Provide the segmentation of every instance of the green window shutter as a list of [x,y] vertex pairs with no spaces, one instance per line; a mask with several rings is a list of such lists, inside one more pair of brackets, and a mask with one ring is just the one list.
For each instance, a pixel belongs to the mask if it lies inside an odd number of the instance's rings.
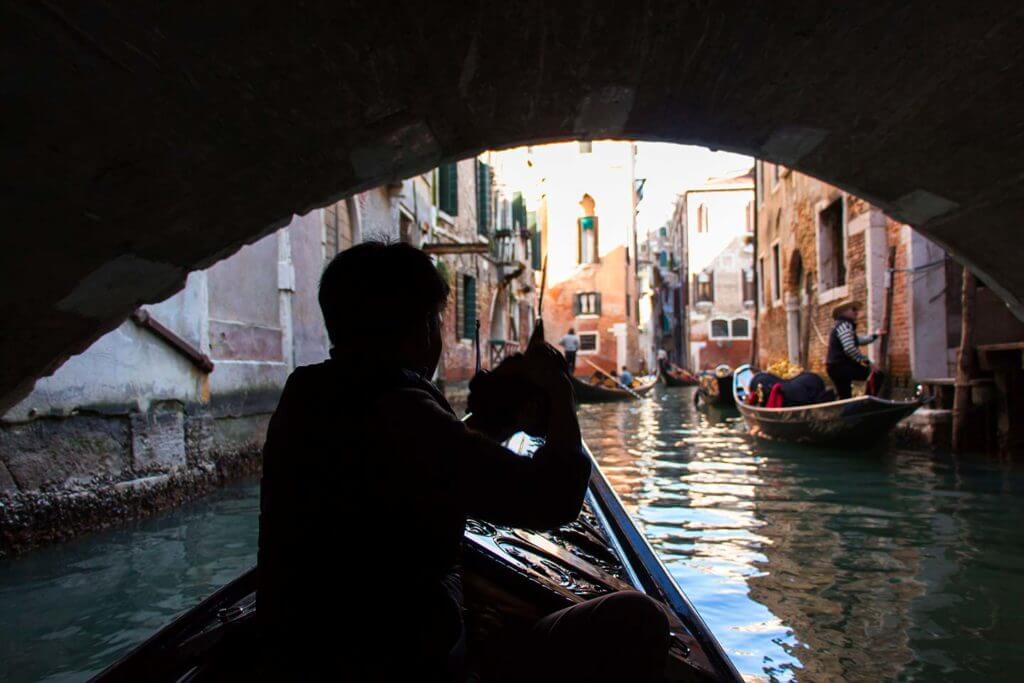
[[594,313],[597,315],[601,315],[601,293],[594,293],[595,304],[594,309],[595,307]]
[[462,280],[462,276],[457,275],[454,279],[454,283],[456,291],[455,331],[455,337],[457,341],[464,337],[464,302],[465,288]]
[[527,228],[527,215],[525,201],[521,192],[515,192],[513,196],[512,209],[513,230],[521,230]]
[[533,269],[538,271],[542,269],[541,241],[541,232],[536,220],[536,212],[529,212],[527,215],[527,226],[531,233],[531,265]]
[[487,164],[477,160],[476,164],[477,196],[477,221],[478,233],[482,235],[487,235],[490,231],[491,177],[491,169]]
[[575,294],[573,298],[573,313],[575,317],[581,315],[582,308],[581,303],[581,294]]
[[472,338],[475,331],[477,315],[476,308],[476,285],[475,278],[468,275],[464,277],[464,325],[463,338]]
[[439,208],[450,216],[455,216],[458,212],[458,175],[456,162],[440,166],[438,174],[438,198]]

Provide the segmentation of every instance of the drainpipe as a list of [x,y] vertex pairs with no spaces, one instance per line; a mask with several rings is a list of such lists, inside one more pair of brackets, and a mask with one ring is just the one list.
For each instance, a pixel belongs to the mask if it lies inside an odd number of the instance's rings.
[[352,196],[345,200],[348,217],[351,229],[353,245],[362,242],[362,231],[361,214],[356,196]]
[[[753,270],[755,287],[754,296],[754,325],[752,333],[750,364],[755,367],[759,367],[759,331],[760,325],[759,312],[759,305],[763,285],[759,279],[764,275],[758,270],[759,258],[758,243],[761,188],[761,177],[763,173],[763,163],[755,158],[754,189],[755,195],[754,199],[755,209],[753,213],[753,256],[751,266]],[[762,170],[758,173],[758,164]]]

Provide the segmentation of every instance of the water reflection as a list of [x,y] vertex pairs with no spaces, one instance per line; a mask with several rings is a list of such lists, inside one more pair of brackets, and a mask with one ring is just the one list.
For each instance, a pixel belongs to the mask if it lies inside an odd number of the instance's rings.
[[901,452],[843,453],[753,442],[742,433],[736,412],[700,414],[692,408],[690,390],[671,389],[646,402],[583,408],[584,431],[607,475],[672,572],[709,623],[743,673],[763,680],[852,681],[1012,679],[1024,661],[1020,574],[1024,561],[1024,533],[1015,522],[1024,510],[1024,478],[1020,469],[987,462],[961,463]]
[[[582,408],[584,433],[617,491],[743,673],[760,680],[847,681],[908,680],[983,681],[1018,680],[1024,658],[1024,476],[1020,467],[982,461],[957,461],[910,453],[841,453],[751,442],[740,430],[735,413],[696,413],[689,389],[660,390],[653,400]],[[258,520],[257,487],[250,481],[162,516],[0,563],[0,681],[80,681],[254,563]]]
[[114,530],[89,535],[66,544],[39,550],[0,564],[0,681],[82,681],[101,670],[180,613],[243,572],[255,562],[258,516],[258,496],[255,482],[245,482],[164,515]]

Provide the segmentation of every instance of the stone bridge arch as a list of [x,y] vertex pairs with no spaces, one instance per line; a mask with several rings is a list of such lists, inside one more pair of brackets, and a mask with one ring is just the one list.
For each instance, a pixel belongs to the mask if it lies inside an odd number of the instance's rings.
[[143,0],[125,5],[86,1],[57,7],[39,2],[5,7],[3,230],[0,236],[0,409],[28,391],[34,381],[122,320],[136,305],[164,298],[180,287],[188,270],[204,267],[302,213],[354,192],[490,148],[568,139],[625,138],[697,144],[749,154],[789,166],[854,192],[913,225],[970,265],[1021,314],[1024,280],[1016,244],[1024,191],[1020,173],[1024,136],[1007,134],[1024,122],[1024,99],[1012,96],[1024,79],[1017,4],[1006,1],[956,5],[918,0],[851,7],[823,3],[721,4],[654,0],[644,3],[443,3],[424,11],[403,2],[274,4],[259,9],[222,3],[202,7]]

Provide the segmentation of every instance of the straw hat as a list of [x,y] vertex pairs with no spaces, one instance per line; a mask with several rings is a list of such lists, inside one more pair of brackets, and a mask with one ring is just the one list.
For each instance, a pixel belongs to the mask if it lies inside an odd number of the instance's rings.
[[852,308],[856,310],[860,310],[864,307],[860,301],[852,299],[844,299],[833,306],[832,311],[832,315],[833,319],[837,319],[844,310],[848,308]]

